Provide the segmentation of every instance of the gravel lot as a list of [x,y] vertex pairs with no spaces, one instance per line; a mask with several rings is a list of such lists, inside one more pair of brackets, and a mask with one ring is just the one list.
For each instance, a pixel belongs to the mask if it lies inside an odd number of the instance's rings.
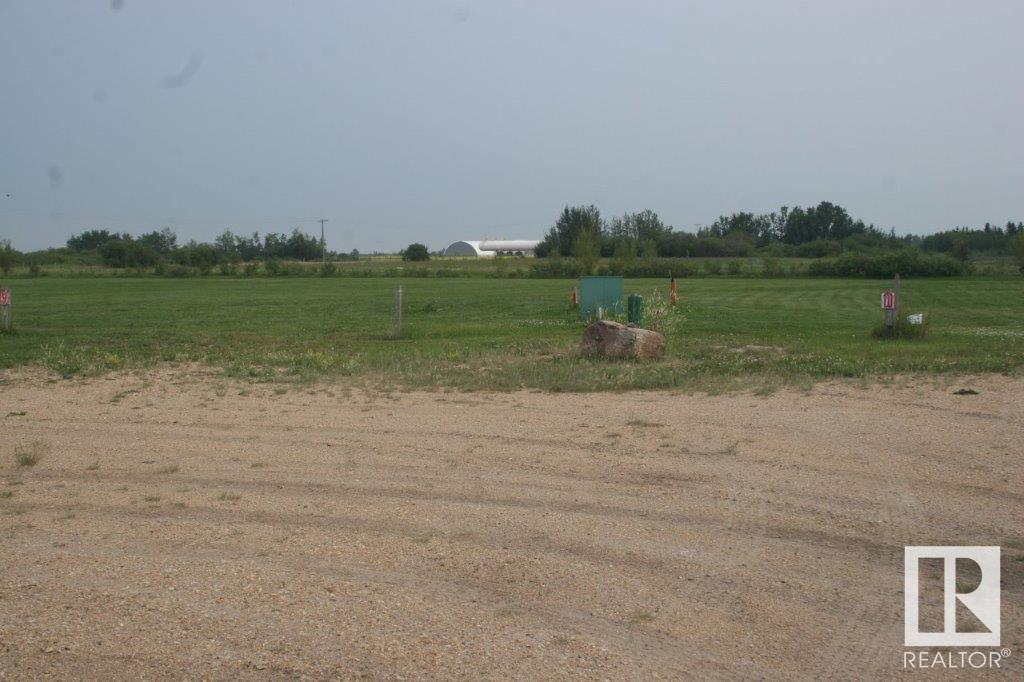
[[[903,646],[903,546],[909,544],[1002,545],[1002,644],[1013,652],[1001,672],[1024,676],[1024,378],[908,380],[880,387],[833,383],[771,395],[376,393],[326,386],[303,389],[229,383],[195,369],[52,383],[40,374],[8,372],[0,385],[0,671],[9,678],[356,677],[379,678],[802,678],[887,677],[901,672]],[[39,458],[32,467],[16,461],[25,454]],[[978,395],[954,395],[966,385]]]

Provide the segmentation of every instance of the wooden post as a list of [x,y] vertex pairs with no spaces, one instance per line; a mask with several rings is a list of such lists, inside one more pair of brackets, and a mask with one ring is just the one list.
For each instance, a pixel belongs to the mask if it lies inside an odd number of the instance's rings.
[[894,311],[895,321],[898,327],[901,311],[900,275],[897,271],[894,278],[894,290],[895,294]]
[[395,297],[395,321],[394,338],[401,338],[402,334],[403,310],[403,290],[401,285],[399,285]]
[[10,315],[9,311],[11,299],[10,289],[5,287],[5,288],[0,289],[0,319],[0,327],[5,333],[10,331]]
[[900,278],[898,273],[895,274],[891,290],[885,293],[891,295],[891,303],[892,307],[885,310],[885,325],[890,332],[897,326],[900,318],[901,303],[900,302]]

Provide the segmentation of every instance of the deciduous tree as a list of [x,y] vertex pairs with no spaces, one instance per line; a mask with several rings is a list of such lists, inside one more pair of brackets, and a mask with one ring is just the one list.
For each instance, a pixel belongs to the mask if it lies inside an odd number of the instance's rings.
[[430,256],[428,248],[424,244],[418,243],[411,243],[402,253],[402,259],[408,261],[425,261],[429,260]]
[[9,240],[0,240],[0,271],[6,277],[12,268],[20,261],[21,254],[13,248]]

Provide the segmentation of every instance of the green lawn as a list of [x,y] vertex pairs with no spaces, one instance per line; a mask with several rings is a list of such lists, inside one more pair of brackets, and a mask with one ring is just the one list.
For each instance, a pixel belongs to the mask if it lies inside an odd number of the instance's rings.
[[[912,341],[881,341],[870,338],[870,328],[880,320],[879,297],[887,282],[858,280],[706,278],[680,280],[681,304],[661,325],[669,341],[665,360],[649,363],[587,361],[573,353],[583,327],[568,308],[571,280],[283,278],[236,279],[212,276],[205,278],[12,279],[14,334],[0,337],[0,368],[39,363],[67,376],[169,361],[198,361],[221,367],[231,376],[306,380],[326,375],[349,376],[353,382],[392,386],[454,386],[468,389],[534,387],[555,390],[698,387],[736,380],[742,383],[799,382],[834,376],[881,376],[907,372],[1012,372],[1024,365],[1024,279],[960,278],[904,281],[904,312],[926,311],[932,323],[927,339]],[[405,289],[405,337],[390,341],[394,291],[400,283]],[[667,293],[665,281],[629,280],[626,291]]]

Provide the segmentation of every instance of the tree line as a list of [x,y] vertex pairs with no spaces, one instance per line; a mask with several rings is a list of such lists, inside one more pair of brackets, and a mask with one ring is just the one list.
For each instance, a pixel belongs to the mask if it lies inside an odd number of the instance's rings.
[[[852,254],[879,255],[909,250],[945,254],[965,264],[973,253],[997,256],[1015,255],[1024,270],[1024,222],[1009,221],[1002,227],[987,222],[982,228],[957,227],[925,236],[897,236],[892,229],[887,232],[850,215],[844,207],[825,201],[811,207],[786,207],[767,213],[739,212],[720,217],[693,232],[675,230],[650,209],[606,219],[595,205],[565,206],[536,250],[537,257],[576,258],[583,272],[593,272],[600,258],[613,259],[622,272],[637,258],[782,257],[830,258]],[[13,249],[9,241],[0,241],[0,272],[7,273],[15,264],[24,263],[37,270],[40,265],[65,262],[104,265],[120,268],[144,268],[171,264],[204,270],[246,262],[317,261],[325,254],[321,239],[296,229],[288,233],[238,234],[226,229],[210,243],[191,241],[180,245],[174,232],[167,228],[135,236],[103,229],[89,229],[68,239],[64,248],[23,254]],[[416,261],[429,258],[427,247],[418,243],[401,252],[403,259]],[[358,250],[346,254],[327,252],[329,260],[358,260]]]
[[[163,262],[202,268],[227,263],[278,260],[316,261],[324,256],[324,246],[320,239],[296,229],[290,234],[270,232],[262,236],[256,232],[249,235],[236,234],[227,229],[211,243],[191,241],[179,246],[176,234],[168,228],[134,237],[127,233],[110,232],[104,229],[87,230],[67,240],[66,248],[74,254],[97,254],[104,264],[113,267],[151,267]],[[354,250],[348,254],[328,253],[332,260],[358,259],[358,251]]]
[[741,212],[721,217],[694,232],[678,231],[663,222],[655,212],[646,210],[606,220],[594,205],[566,206],[537,249],[537,256],[574,257],[589,262],[602,258],[625,260],[638,257],[742,257],[756,255],[776,257],[831,257],[846,253],[878,253],[909,248],[948,254],[963,260],[971,253],[1011,255],[1023,247],[1024,222],[1009,222],[1002,228],[986,223],[983,229],[958,228],[923,237],[914,235],[897,236],[893,230],[887,232],[852,216],[842,207],[827,201],[808,208],[783,206],[777,211],[761,214]]

